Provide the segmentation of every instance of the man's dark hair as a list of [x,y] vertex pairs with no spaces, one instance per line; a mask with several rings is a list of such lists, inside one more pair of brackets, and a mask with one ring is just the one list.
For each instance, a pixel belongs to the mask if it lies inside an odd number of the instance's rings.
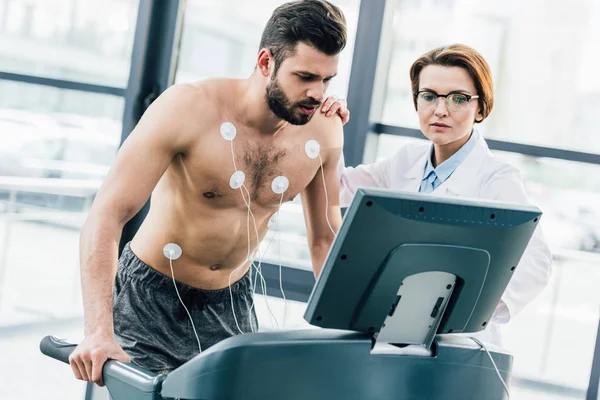
[[266,25],[261,38],[260,49],[267,48],[271,51],[275,61],[275,72],[278,69],[284,59],[294,54],[297,44],[303,42],[328,55],[335,55],[341,52],[346,44],[347,37],[345,17],[339,8],[324,0],[299,0],[286,3],[276,8]]

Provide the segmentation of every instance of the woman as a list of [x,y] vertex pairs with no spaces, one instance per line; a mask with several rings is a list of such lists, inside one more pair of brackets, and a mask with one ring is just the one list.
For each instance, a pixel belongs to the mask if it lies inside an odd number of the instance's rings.
[[[480,123],[490,114],[494,103],[492,77],[488,64],[480,54],[468,46],[457,44],[432,50],[415,61],[410,70],[414,104],[418,116],[420,129],[430,142],[426,144],[410,144],[403,147],[393,156],[377,163],[350,168],[340,168],[342,208],[348,206],[358,187],[378,187],[443,196],[454,196],[498,200],[517,203],[529,203],[518,169],[492,155],[484,139],[474,127],[474,123]],[[482,340],[501,346],[498,323],[506,323],[536,297],[548,283],[552,259],[550,251],[538,227],[492,317],[492,322],[480,336]]]

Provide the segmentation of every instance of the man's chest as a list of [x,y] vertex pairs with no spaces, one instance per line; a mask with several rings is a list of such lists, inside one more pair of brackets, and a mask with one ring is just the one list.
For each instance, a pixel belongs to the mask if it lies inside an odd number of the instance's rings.
[[217,202],[225,207],[244,206],[249,197],[250,203],[264,207],[272,207],[292,199],[308,186],[318,172],[321,165],[320,157],[307,154],[306,143],[302,143],[301,137],[297,139],[270,143],[258,143],[248,140],[237,139],[233,142],[213,143],[209,146],[198,147],[182,160],[188,183],[192,185],[198,196],[206,201]]

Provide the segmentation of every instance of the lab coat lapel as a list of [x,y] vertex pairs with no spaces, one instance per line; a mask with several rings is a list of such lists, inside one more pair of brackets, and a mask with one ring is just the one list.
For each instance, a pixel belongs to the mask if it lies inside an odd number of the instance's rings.
[[485,161],[489,156],[490,153],[487,144],[480,134],[475,146],[464,161],[459,165],[451,176],[441,185],[432,192],[433,195],[456,197],[476,197],[480,186],[479,181],[480,172],[485,165]]
[[425,152],[413,165],[404,175],[404,177],[406,180],[406,187],[403,189],[410,192],[418,192],[420,188],[421,183],[426,162],[431,153],[431,147],[427,147]]

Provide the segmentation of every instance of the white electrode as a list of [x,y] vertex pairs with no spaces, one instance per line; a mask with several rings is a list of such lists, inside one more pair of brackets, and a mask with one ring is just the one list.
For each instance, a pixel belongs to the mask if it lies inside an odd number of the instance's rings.
[[240,171],[235,171],[232,175],[229,182],[231,188],[234,189],[239,189],[243,185],[245,180],[245,176],[244,172]]
[[279,176],[275,178],[274,179],[271,186],[272,190],[275,194],[282,194],[288,189],[289,185],[289,180],[284,176]]
[[320,147],[319,143],[315,140],[310,140],[306,143],[305,147],[305,151],[308,157],[312,159],[314,159],[318,157],[320,152]]
[[232,141],[236,136],[237,132],[235,126],[230,122],[225,122],[221,125],[220,130],[220,132],[223,138],[228,141]]
[[179,258],[182,254],[182,250],[180,246],[174,243],[169,243],[163,247],[163,253],[167,259],[171,260],[175,260]]

